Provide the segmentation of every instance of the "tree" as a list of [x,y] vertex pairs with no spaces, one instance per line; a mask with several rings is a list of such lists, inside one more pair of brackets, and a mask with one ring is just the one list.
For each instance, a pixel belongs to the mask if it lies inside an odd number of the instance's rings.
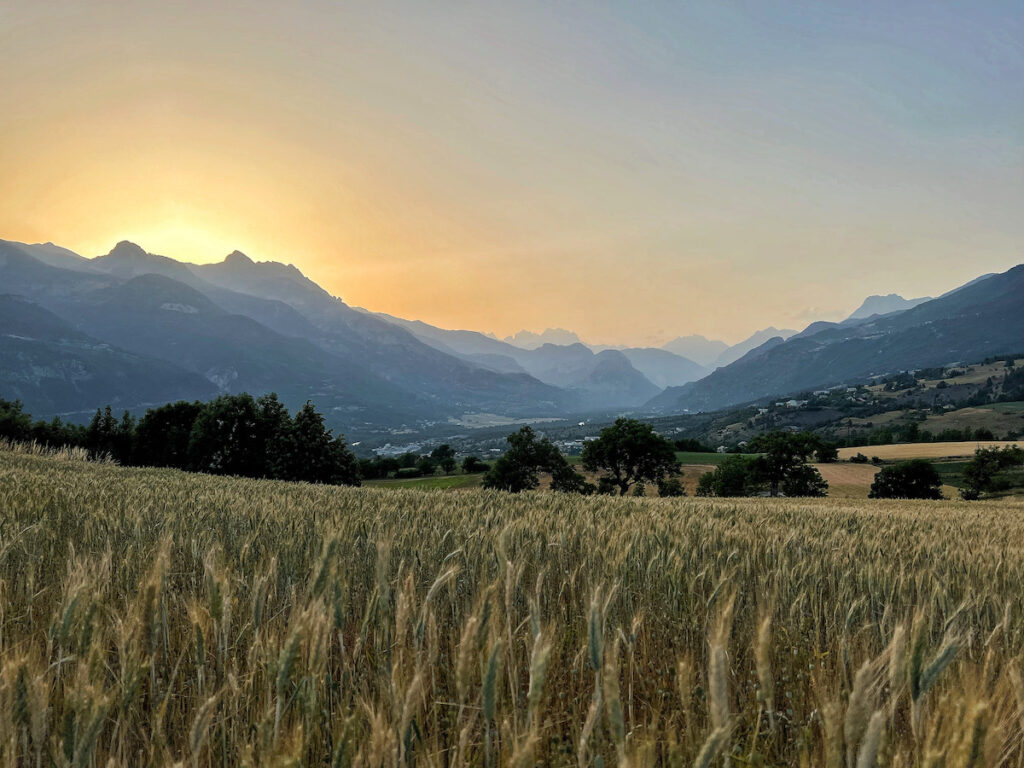
[[752,469],[767,483],[771,497],[778,496],[782,484],[788,476],[806,463],[810,456],[821,447],[821,440],[810,432],[794,433],[775,431],[758,437],[750,442],[748,449],[761,455],[755,461]]
[[929,499],[936,500],[944,498],[941,491],[941,479],[931,462],[924,459],[917,459],[883,467],[876,475],[869,493],[869,498],[904,499]]
[[615,485],[621,495],[625,495],[634,484],[641,481],[656,483],[667,476],[678,474],[680,467],[675,455],[674,444],[656,433],[651,425],[632,419],[618,418],[613,425],[603,429],[597,439],[585,443],[582,454],[582,466],[589,471],[601,471],[605,473],[601,480]]
[[111,406],[107,405],[103,410],[97,409],[86,431],[85,439],[87,448],[92,456],[96,457],[105,455],[117,458],[116,454],[119,443],[118,423],[113,415]]
[[288,480],[298,479],[303,470],[298,466],[302,459],[297,451],[295,425],[287,409],[275,393],[268,393],[256,399],[257,419],[257,446],[261,446],[265,457],[262,469],[264,477]]
[[661,497],[679,497],[686,496],[686,492],[680,479],[675,477],[666,477],[659,481],[657,485],[658,489],[658,495]]
[[23,411],[23,406],[20,400],[10,401],[0,399],[0,438],[15,441],[22,441],[29,438],[31,427],[31,416]]
[[552,477],[551,490],[555,492],[570,493],[577,493],[587,495],[596,492],[596,487],[590,483],[581,475],[556,451],[557,457],[552,456],[549,467]]
[[489,465],[476,456],[467,456],[462,463],[462,471],[466,474],[473,474],[485,472],[489,469]]
[[456,452],[449,444],[443,444],[436,447],[430,454],[431,458],[438,463],[446,474],[451,474],[454,470],[456,466]]
[[1003,449],[995,448],[979,448],[964,470],[965,488],[961,490],[961,496],[966,500],[976,500],[984,493],[990,493],[1008,488],[1009,483],[1000,473],[1011,467],[1024,465],[1024,450],[1016,446],[1009,446]]
[[539,473],[544,472],[552,473],[552,490],[568,492],[588,492],[588,486],[569,464],[554,445],[547,438],[539,439],[531,426],[525,426],[508,437],[509,450],[495,461],[484,477],[482,487],[513,492],[536,489],[539,484]]
[[821,442],[815,451],[815,457],[818,463],[833,463],[838,461],[838,448],[835,443],[827,442]]
[[782,482],[781,489],[783,494],[788,497],[822,497],[827,496],[828,484],[822,477],[819,471],[814,467],[808,464],[802,464],[793,468]]
[[189,442],[189,466],[196,471],[250,477],[265,477],[265,445],[260,441],[259,418],[256,404],[250,394],[234,395],[223,395],[206,404],[195,420]]
[[148,410],[136,426],[136,448],[134,463],[145,466],[170,467],[184,469],[188,467],[188,455],[190,438],[195,421],[204,406],[201,402],[180,401]]
[[416,464],[416,468],[420,471],[422,475],[431,476],[437,473],[438,463],[430,456],[421,456]]
[[114,428],[111,453],[117,461],[123,464],[133,463],[136,421],[129,411],[125,410],[120,421]]
[[708,472],[701,476],[698,483],[697,496],[739,497],[755,495],[762,490],[763,486],[754,467],[755,460],[741,455],[730,455],[723,460],[714,471]]

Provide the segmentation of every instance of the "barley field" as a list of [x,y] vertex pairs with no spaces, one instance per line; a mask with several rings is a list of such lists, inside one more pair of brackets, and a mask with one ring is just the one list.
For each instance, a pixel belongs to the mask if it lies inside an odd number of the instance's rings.
[[0,764],[7,766],[732,766],[1019,766],[1024,764],[1024,686],[1020,664],[1024,624],[1024,504],[760,499],[652,499],[340,488],[233,479],[87,463],[79,456],[0,451]]

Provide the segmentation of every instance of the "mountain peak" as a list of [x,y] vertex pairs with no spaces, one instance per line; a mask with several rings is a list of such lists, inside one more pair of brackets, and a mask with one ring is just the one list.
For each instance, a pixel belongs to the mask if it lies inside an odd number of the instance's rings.
[[138,245],[128,240],[122,240],[116,244],[112,250],[106,255],[124,258],[145,258],[147,255],[146,251]]
[[235,250],[224,258],[224,264],[243,266],[248,266],[254,264],[253,260],[239,250]]
[[906,299],[899,294],[891,293],[886,295],[872,295],[866,298],[862,304],[846,319],[849,320],[864,319],[876,315],[884,315],[900,311],[904,311],[930,300],[929,296],[913,299]]
[[513,336],[506,337],[505,342],[527,349],[534,349],[546,344],[552,344],[560,346],[567,346],[582,343],[577,334],[571,331],[560,328],[547,328],[541,333],[534,333],[526,330],[522,330]]

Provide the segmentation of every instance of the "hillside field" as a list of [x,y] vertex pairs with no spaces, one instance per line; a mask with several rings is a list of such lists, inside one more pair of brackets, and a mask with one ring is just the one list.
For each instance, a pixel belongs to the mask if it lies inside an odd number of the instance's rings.
[[936,459],[966,457],[972,457],[978,448],[1001,448],[1021,444],[1017,441],[965,441],[960,442],[909,443],[841,448],[839,452],[839,460],[848,460],[859,453],[869,457],[877,457],[887,461],[897,461],[918,458]]
[[539,492],[514,496],[477,490],[458,494],[253,481],[0,452],[0,761],[2,765],[267,766],[725,765],[744,766],[1017,766],[1023,758],[1024,691],[1018,657],[1024,630],[1024,504],[1008,503],[584,498]]

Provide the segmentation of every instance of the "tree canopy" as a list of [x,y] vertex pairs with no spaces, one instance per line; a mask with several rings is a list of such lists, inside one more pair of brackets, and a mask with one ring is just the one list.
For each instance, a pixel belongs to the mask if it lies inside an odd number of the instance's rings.
[[941,478],[932,463],[925,459],[916,459],[883,467],[876,475],[869,493],[869,498],[896,499],[931,499],[936,500],[944,498],[941,489]]
[[224,395],[206,403],[178,401],[150,409],[138,422],[126,411],[117,419],[110,406],[98,410],[86,428],[59,421],[33,423],[19,402],[0,401],[0,437],[17,440],[35,440],[45,445],[85,447],[93,456],[106,455],[125,465],[169,467],[207,473],[334,484],[359,484],[359,464],[340,436],[334,437],[310,401],[292,417],[273,392],[257,398],[244,394]]
[[565,458],[547,438],[539,438],[529,425],[508,436],[509,450],[495,461],[483,478],[483,487],[514,492],[536,489],[539,485],[539,473],[546,472],[552,473],[552,490],[567,492],[588,492],[593,488],[568,463]]
[[618,418],[614,424],[603,429],[598,438],[585,443],[582,453],[582,465],[588,471],[605,473],[600,479],[602,489],[616,489],[620,495],[625,495],[633,485],[639,482],[657,483],[669,476],[679,474],[680,466],[675,455],[675,444],[656,433],[651,425],[634,419]]

